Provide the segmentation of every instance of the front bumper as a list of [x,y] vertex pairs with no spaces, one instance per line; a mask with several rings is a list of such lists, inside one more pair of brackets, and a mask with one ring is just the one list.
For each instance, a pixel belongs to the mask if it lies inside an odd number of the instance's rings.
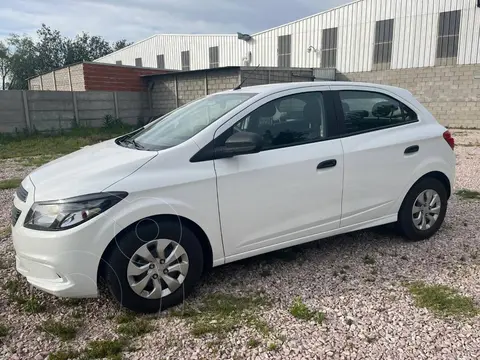
[[34,230],[23,227],[25,217],[33,203],[33,185],[27,178],[21,183],[30,189],[26,201],[21,201],[15,194],[14,205],[20,214],[12,228],[12,238],[16,256],[16,268],[19,273],[24,276],[31,285],[45,292],[61,297],[98,297],[97,282],[97,273],[101,257],[105,248],[102,244],[109,241],[99,241],[108,221],[101,215],[77,227],[62,231],[42,231]]

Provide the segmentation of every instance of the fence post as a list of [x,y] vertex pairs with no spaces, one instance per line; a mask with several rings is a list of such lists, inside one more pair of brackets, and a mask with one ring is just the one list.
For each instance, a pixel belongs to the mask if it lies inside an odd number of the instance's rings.
[[118,119],[119,117],[118,100],[117,96],[117,92],[115,90],[113,93],[114,105],[114,109],[115,119]]
[[78,108],[77,101],[76,92],[72,92],[73,101],[74,115],[75,121],[78,127],[80,125],[80,121],[78,113]]
[[177,109],[179,107],[178,90],[178,80],[177,75],[174,76],[175,80],[175,105]]
[[24,89],[22,92],[23,104],[24,108],[24,112],[26,124],[28,131],[30,131],[32,130],[29,113],[28,100],[27,93]]
[[205,85],[205,96],[209,95],[208,94],[208,85],[207,72],[205,69],[204,87]]

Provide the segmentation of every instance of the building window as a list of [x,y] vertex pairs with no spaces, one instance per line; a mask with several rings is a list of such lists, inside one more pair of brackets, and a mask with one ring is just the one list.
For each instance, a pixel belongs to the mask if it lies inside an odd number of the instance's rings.
[[338,28],[331,28],[329,29],[324,29],[322,35],[322,60],[321,67],[326,68],[335,68],[336,66],[337,50],[337,46]]
[[190,69],[190,53],[187,49],[187,51],[182,51],[181,54],[181,59],[182,71],[189,71]]
[[439,18],[438,32],[436,61],[436,65],[445,65],[456,64],[456,60],[458,52],[459,37],[461,16],[461,10],[456,10],[458,11],[444,12],[440,13]]
[[161,55],[157,55],[157,68],[161,69],[165,69],[165,61],[164,56],[162,53]]
[[140,67],[144,66],[142,64],[142,58],[136,58],[135,61],[135,65],[136,67]]
[[278,67],[290,67],[291,65],[291,35],[285,35],[281,36],[278,36]]
[[219,66],[219,47],[217,46],[213,47],[210,47],[209,50],[209,67],[212,68],[218,68]]
[[374,66],[374,70],[379,70],[390,69],[392,54],[393,33],[394,23],[394,19],[376,21],[375,41],[374,50],[374,58],[373,62]]
[[122,61],[121,60],[117,60],[116,63],[116,65],[122,65]]

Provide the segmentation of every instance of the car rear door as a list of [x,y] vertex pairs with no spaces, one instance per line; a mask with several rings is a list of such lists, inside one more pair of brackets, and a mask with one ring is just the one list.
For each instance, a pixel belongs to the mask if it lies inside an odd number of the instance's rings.
[[387,90],[356,85],[346,86],[331,86],[335,91],[338,114],[342,128],[341,142],[344,150],[344,183],[342,207],[341,227],[361,225],[372,221],[387,222],[396,220],[398,209],[398,199],[404,191],[405,185],[409,183],[413,171],[425,156],[425,149],[421,147],[425,137],[421,130],[421,124],[411,104],[404,103]]
[[331,125],[336,119],[330,93],[322,92],[329,87],[321,87],[313,92],[310,87],[305,90],[291,90],[269,96],[240,114],[217,131],[216,146],[222,146],[226,138],[236,131],[256,132],[264,138],[264,148],[258,153],[214,160],[217,182],[219,209],[226,261],[231,261],[315,239],[318,235],[338,228],[340,223],[343,175],[343,153],[340,139],[330,139],[333,135]]

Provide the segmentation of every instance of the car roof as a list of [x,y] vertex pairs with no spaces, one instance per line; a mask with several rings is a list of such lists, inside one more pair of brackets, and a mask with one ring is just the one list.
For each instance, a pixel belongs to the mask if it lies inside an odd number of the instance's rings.
[[263,95],[267,95],[281,91],[287,90],[291,90],[309,87],[330,86],[343,86],[351,88],[356,86],[361,87],[368,87],[386,90],[404,96],[408,94],[411,96],[411,93],[404,89],[387,85],[368,83],[360,82],[338,81],[319,81],[315,82],[297,82],[281,83],[260,85],[243,87],[237,90],[227,90],[230,91],[249,93],[254,93]]

